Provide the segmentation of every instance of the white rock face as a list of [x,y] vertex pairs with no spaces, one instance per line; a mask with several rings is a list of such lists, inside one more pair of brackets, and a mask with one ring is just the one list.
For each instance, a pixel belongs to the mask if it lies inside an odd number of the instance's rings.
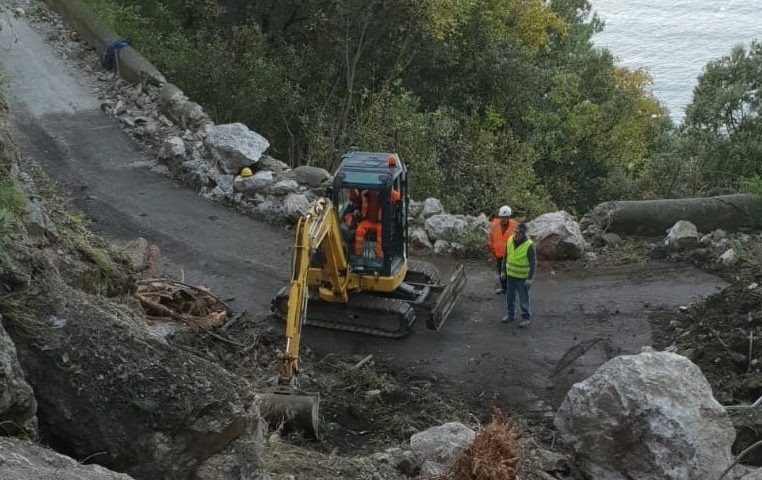
[[250,130],[242,123],[219,125],[206,125],[205,130],[205,146],[221,170],[229,174],[238,174],[243,167],[256,164],[260,159],[263,152],[269,148],[269,142],[259,134]]
[[421,212],[424,218],[427,219],[432,216],[439,215],[444,213],[444,209],[439,199],[433,198],[427,198],[423,203]]
[[555,260],[566,259],[576,259],[582,257],[586,248],[586,244],[579,225],[566,210],[544,214],[536,218],[527,224],[529,237],[533,240],[538,256],[543,258]]
[[260,193],[265,193],[273,185],[274,179],[273,172],[266,170],[256,172],[254,175],[245,178],[240,176],[235,176],[234,187],[234,191],[244,193],[250,196]]
[[425,224],[425,229],[430,239],[437,240],[449,240],[459,238],[468,225],[465,217],[447,214],[439,214],[427,218]]
[[417,433],[411,436],[410,443],[411,449],[423,463],[423,468],[427,473],[436,475],[444,473],[454,464],[462,450],[473,442],[476,434],[472,429],[458,422],[453,422],[430,428],[422,432]]
[[282,209],[283,207],[283,214],[285,218],[292,221],[297,219],[307,211],[311,205],[311,203],[305,194],[292,193],[287,196],[283,202]]
[[681,220],[668,230],[666,239],[665,240],[665,246],[673,250],[681,251],[695,247],[699,241],[699,234],[695,225],[689,221]]
[[613,480],[683,480],[716,479],[732,461],[731,452],[735,431],[725,410],[713,397],[710,385],[698,367],[685,357],[676,354],[645,349],[641,354],[616,357],[600,367],[595,374],[583,382],[573,385],[554,420],[562,440],[576,452],[577,459],[591,478]]

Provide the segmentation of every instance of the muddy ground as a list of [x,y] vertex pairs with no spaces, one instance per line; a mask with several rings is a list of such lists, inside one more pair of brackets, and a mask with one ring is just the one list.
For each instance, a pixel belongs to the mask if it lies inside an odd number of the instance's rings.
[[[579,263],[542,265],[533,289],[536,321],[526,330],[500,324],[504,301],[493,293],[497,280],[488,259],[467,262],[468,283],[451,318],[439,332],[428,332],[419,324],[405,340],[390,340],[312,329],[305,331],[305,342],[314,352],[308,361],[331,363],[329,355],[339,354],[343,360],[372,353],[379,362],[409,384],[442,395],[452,394],[474,404],[496,404],[541,417],[554,411],[571,384],[589,376],[601,363],[618,354],[635,352],[652,343],[648,314],[662,309],[673,310],[719,290],[725,283],[717,277],[686,265],[662,263],[633,264],[615,267],[589,266]],[[91,82],[54,54],[53,48],[23,21],[15,29],[22,40],[0,56],[0,66],[9,77],[8,95],[14,124],[23,135],[19,140],[26,154],[41,164],[68,191],[94,231],[116,241],[143,237],[160,246],[162,272],[210,288],[225,298],[236,311],[246,311],[260,321],[274,294],[287,281],[292,237],[288,231],[247,218],[180,187],[149,169],[151,162],[111,118],[102,113]],[[358,433],[342,432],[349,446],[364,430],[362,412],[334,412],[334,422]],[[445,273],[454,267],[451,259],[436,260]],[[0,33],[0,42],[7,43],[8,29]],[[400,402],[403,409],[420,404]]]

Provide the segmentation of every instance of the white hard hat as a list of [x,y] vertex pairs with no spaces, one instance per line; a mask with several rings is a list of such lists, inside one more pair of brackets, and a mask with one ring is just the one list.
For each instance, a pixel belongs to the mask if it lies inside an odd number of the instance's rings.
[[506,205],[500,207],[497,217],[510,217],[512,213],[512,211],[510,207]]

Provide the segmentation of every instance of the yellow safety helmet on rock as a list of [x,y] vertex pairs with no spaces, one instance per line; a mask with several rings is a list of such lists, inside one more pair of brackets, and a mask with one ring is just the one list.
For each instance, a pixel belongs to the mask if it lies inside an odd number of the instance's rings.
[[244,178],[251,177],[253,174],[251,168],[247,167],[243,167],[240,172],[240,176]]

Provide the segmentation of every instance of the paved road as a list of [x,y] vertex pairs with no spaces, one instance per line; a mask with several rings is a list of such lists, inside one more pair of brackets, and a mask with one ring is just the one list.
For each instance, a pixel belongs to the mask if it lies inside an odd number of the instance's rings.
[[[17,28],[22,42],[0,53],[0,66],[10,78],[9,93],[13,121],[20,133],[22,147],[67,188],[78,207],[82,209],[94,230],[109,238],[132,239],[141,236],[160,246],[164,272],[177,273],[182,266],[188,281],[206,285],[224,297],[236,297],[233,307],[254,312],[266,310],[274,293],[287,281],[291,239],[286,231],[245,217],[182,188],[149,170],[144,155],[111,118],[100,112],[98,100],[74,70],[56,57],[49,45],[23,22]],[[634,352],[651,343],[647,311],[687,303],[716,290],[722,281],[687,266],[651,265],[613,270],[575,271],[544,266],[535,283],[536,320],[529,330],[499,324],[504,301],[492,293],[496,285],[491,263],[476,262],[467,264],[468,283],[461,302],[441,332],[428,332],[419,327],[405,340],[378,339],[330,331],[308,329],[306,342],[319,352],[375,353],[401,366],[417,365],[421,371],[458,381],[471,391],[499,392],[503,401],[531,409],[540,401],[556,406],[572,383],[586,377],[603,362],[619,353]],[[0,36],[0,44],[8,46],[8,28]],[[444,271],[453,267],[446,259],[441,261]]]

